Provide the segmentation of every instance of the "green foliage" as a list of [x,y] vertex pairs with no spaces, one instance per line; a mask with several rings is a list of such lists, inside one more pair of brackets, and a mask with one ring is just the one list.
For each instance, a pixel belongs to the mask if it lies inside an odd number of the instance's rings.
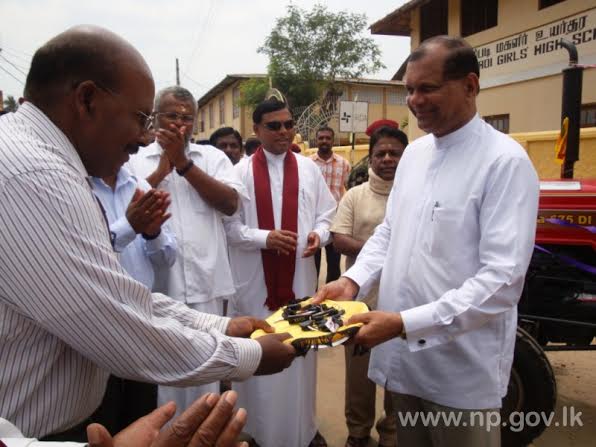
[[10,112],[15,112],[18,108],[18,103],[12,95],[8,95],[6,99],[4,101],[4,110],[6,110]]
[[273,85],[285,94],[293,107],[305,106],[317,99],[323,91],[333,86],[333,82],[338,78],[358,78],[377,71],[384,67],[380,59],[381,53],[373,39],[365,35],[367,22],[365,14],[356,14],[343,11],[336,13],[329,11],[324,5],[316,4],[310,12],[290,3],[287,15],[278,19],[274,28],[258,51],[269,56],[268,74],[273,79]]
[[241,98],[241,104],[247,106],[253,106],[259,103],[264,100],[267,91],[269,87],[268,80],[261,78],[253,78],[242,82],[240,86]]
[[408,127],[409,121],[409,116],[407,116],[403,118],[400,123],[400,127],[403,131],[403,129]]

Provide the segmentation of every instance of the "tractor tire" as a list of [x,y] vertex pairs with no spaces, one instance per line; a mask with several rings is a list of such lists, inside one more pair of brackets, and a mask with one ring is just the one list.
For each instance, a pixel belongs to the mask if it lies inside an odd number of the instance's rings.
[[[550,363],[543,350],[536,340],[529,335],[526,331],[518,327],[511,375],[507,394],[503,399],[501,411],[501,420],[508,425],[501,427],[501,443],[503,447],[517,447],[526,446],[539,436],[546,428],[542,414],[549,415],[555,410],[557,392],[555,377]],[[524,417],[523,431],[512,430],[509,424],[512,412],[520,412],[522,416],[516,415],[515,422],[519,423],[519,418]],[[540,422],[535,426],[536,419],[532,418],[532,426],[528,426],[526,416],[533,411],[540,415]]]

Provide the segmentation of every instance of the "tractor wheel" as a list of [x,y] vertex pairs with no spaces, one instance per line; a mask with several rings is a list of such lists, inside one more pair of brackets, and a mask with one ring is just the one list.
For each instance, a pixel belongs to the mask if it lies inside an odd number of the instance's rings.
[[[502,421],[507,423],[507,426],[501,427],[502,447],[510,447],[527,446],[530,442],[539,436],[546,428],[542,414],[549,416],[555,408],[557,394],[555,377],[548,359],[537,341],[530,336],[526,331],[518,327],[511,375],[507,394],[503,400],[501,412]],[[510,416],[513,412],[521,412],[514,417],[515,426],[509,426]],[[537,412],[540,416],[539,423],[535,424],[538,419],[535,414],[531,419],[526,419],[531,412]],[[519,420],[523,420],[523,430],[517,430],[521,425]]]

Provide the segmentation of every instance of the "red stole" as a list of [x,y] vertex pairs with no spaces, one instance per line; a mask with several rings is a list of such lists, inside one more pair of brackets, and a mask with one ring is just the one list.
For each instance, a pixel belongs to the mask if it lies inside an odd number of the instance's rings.
[[[293,290],[293,282],[295,270],[296,256],[295,251],[287,255],[278,254],[276,250],[263,249],[261,251],[267,294],[265,303],[272,312],[295,298]],[[257,149],[252,158],[253,174],[256,205],[259,229],[270,230],[275,230],[273,209],[267,160],[262,146]],[[297,160],[292,151],[288,150],[284,162],[284,171],[282,205],[282,216],[281,229],[297,233],[298,223],[298,194],[299,184]]]

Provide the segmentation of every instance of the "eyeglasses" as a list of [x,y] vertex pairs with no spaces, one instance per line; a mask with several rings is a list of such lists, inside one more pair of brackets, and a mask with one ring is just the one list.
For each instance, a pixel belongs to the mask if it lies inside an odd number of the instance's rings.
[[[149,115],[139,110],[135,110],[134,112],[139,119],[139,123],[144,132],[148,132],[152,128],[155,115],[153,113]],[[97,87],[109,94],[115,97],[121,97],[122,95],[118,93],[96,81],[94,81]]]
[[179,118],[183,123],[188,124],[189,124],[193,123],[195,118],[194,115],[190,114],[182,114],[175,112],[156,112],[155,115],[161,116],[168,120],[173,122],[178,120]]
[[280,130],[281,130],[282,126],[287,130],[289,130],[293,129],[295,125],[295,121],[293,120],[288,120],[283,122],[279,121],[272,121],[264,123],[263,122],[263,126],[267,128],[268,130],[276,132]]

